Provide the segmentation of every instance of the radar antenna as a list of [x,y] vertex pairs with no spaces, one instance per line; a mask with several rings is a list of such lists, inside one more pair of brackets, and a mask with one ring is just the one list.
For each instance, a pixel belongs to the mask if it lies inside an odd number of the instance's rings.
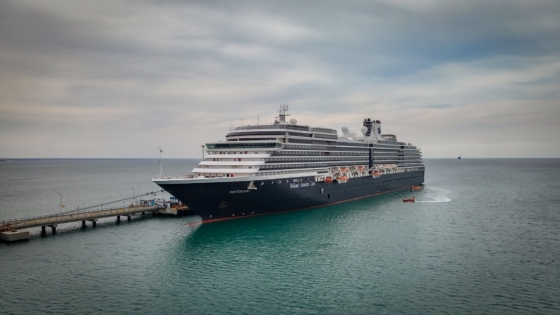
[[284,122],[285,124],[285,118],[286,116],[290,116],[289,112],[288,114],[289,108],[288,104],[282,104],[284,105],[280,105],[279,114],[279,122]]

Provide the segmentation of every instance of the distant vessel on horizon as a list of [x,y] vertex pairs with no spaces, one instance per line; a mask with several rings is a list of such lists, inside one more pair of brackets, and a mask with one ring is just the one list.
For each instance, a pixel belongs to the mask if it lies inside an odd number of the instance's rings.
[[461,156],[458,156],[458,159],[461,159]]
[[420,149],[409,143],[397,142],[397,136],[390,134],[381,134],[381,124],[379,120],[364,119],[360,136],[343,126],[341,137],[334,129],[297,124],[295,117],[286,122],[288,106],[282,105],[274,124],[238,127],[227,133],[225,142],[206,143],[205,148],[207,154],[190,175],[179,177],[160,177],[152,180],[203,218],[203,222],[290,211],[334,204],[412,187],[423,183],[425,169]]

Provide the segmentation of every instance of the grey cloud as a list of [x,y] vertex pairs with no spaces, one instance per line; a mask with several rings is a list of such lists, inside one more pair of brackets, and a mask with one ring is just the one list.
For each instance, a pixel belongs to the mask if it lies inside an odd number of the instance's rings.
[[[558,100],[560,36],[560,4],[554,0],[522,1],[470,1],[465,3],[444,1],[109,1],[83,2],[59,0],[39,2],[21,0],[0,2],[0,112],[3,122],[0,127],[0,144],[9,142],[9,152],[27,152],[6,137],[28,141],[34,134],[51,139],[63,138],[77,145],[75,157],[85,152],[78,138],[86,132],[90,143],[103,147],[111,137],[112,150],[121,156],[143,156],[142,149],[119,152],[117,139],[126,133],[122,141],[140,145],[146,142],[171,145],[179,132],[183,147],[220,139],[232,119],[252,121],[257,116],[272,118],[276,104],[288,103],[312,124],[333,123],[368,113],[386,116],[389,121],[403,115],[430,113],[435,120],[455,121],[450,115],[473,104],[499,112],[495,103],[516,104],[522,101],[551,112],[547,104]],[[552,132],[554,126],[533,121],[536,132]],[[37,147],[37,156],[56,154],[56,147]],[[439,131],[448,126],[438,122],[429,127]],[[180,158],[182,150],[170,151]],[[481,121],[479,127],[490,122]]]

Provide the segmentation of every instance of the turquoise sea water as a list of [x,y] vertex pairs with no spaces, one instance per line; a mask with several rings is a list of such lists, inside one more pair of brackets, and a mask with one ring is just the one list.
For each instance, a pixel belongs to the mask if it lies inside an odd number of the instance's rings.
[[[21,243],[0,243],[0,314],[441,314],[560,314],[560,159],[428,159],[424,191],[418,192],[403,191],[322,208],[200,225],[190,225],[196,218],[137,217],[131,222],[115,223],[115,218],[105,219],[96,229],[70,224],[59,227],[57,235],[40,236],[36,228],[32,240]],[[17,160],[0,163],[0,220],[58,212],[61,195],[66,210],[131,196],[133,187],[136,194],[157,190],[149,179],[159,172],[157,160]],[[197,160],[164,160],[164,169],[171,174],[186,174]],[[416,195],[417,203],[403,203],[402,198]]]

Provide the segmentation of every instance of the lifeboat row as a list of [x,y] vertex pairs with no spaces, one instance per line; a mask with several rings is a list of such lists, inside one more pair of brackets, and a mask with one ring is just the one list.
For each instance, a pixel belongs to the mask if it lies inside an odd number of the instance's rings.
[[[326,182],[331,183],[335,181],[339,183],[346,183],[350,178],[357,177],[372,176],[373,178],[377,178],[385,174],[391,173],[404,172],[404,169],[399,168],[394,164],[375,164],[372,168],[362,165],[347,167],[346,166],[334,167],[328,169],[328,173],[325,177],[321,176],[317,178],[317,182]],[[420,186],[415,186],[410,189],[415,191],[423,189]]]
[[322,176],[316,177],[316,181],[319,182],[331,183],[333,182],[342,183],[346,183],[350,178],[359,177],[372,176],[373,178],[377,178],[381,176],[386,171],[378,169],[376,165],[372,168],[362,165],[347,167],[346,166],[334,167],[328,169],[328,173]]

